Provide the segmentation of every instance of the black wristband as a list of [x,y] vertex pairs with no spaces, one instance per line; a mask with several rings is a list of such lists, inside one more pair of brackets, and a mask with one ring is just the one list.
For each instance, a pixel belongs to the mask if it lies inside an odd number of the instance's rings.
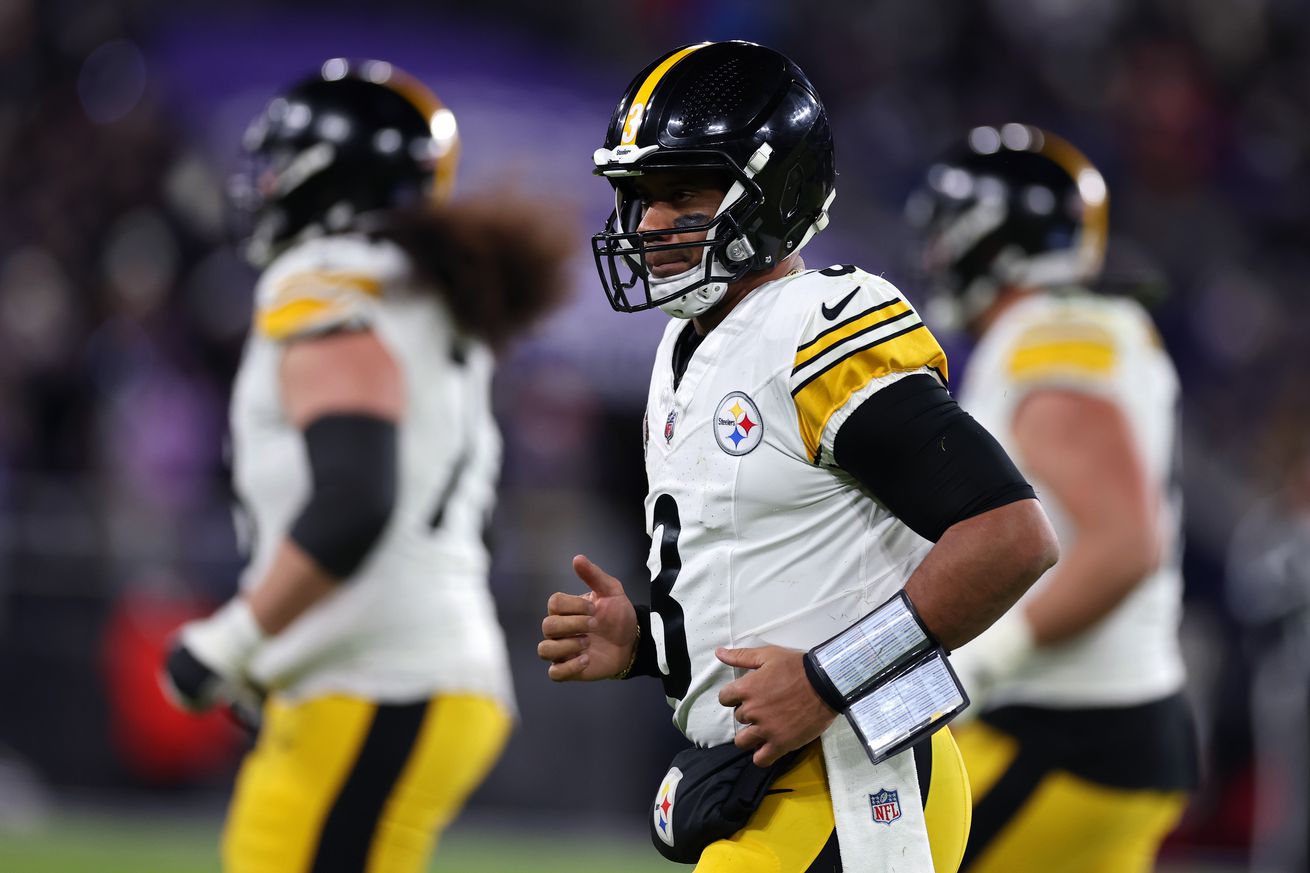
[[806,676],[812,686],[824,703],[836,712],[842,712],[846,704],[845,700],[833,685],[822,668],[818,666],[812,652],[807,651],[803,657],[803,664]]
[[639,638],[633,663],[624,679],[630,679],[637,676],[644,676],[662,678],[658,663],[658,657],[654,640],[651,631],[651,607],[636,605],[635,609],[637,618]]

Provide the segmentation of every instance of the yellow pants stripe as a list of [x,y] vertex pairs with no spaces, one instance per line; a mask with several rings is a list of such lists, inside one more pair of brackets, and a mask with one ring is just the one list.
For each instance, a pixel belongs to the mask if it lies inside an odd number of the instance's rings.
[[795,766],[775,782],[771,790],[745,827],[731,838],[714,842],[703,851],[694,873],[802,873],[809,870],[834,834],[834,819],[821,745],[816,741],[806,749]]
[[357,873],[421,873],[437,837],[496,760],[508,734],[511,720],[496,702],[479,697],[447,696],[408,706],[379,705],[365,700],[336,695],[297,703],[273,699],[266,707],[259,742],[243,763],[230,808],[222,846],[224,873],[323,873],[345,869]]
[[935,733],[931,740],[931,770],[924,811],[931,852],[936,873],[953,873],[958,870],[966,848],[971,825],[970,783],[961,753],[949,728],[943,728]]
[[[775,783],[745,828],[729,839],[717,841],[705,849],[694,873],[835,873],[842,869],[824,760],[819,742],[805,750],[798,763]],[[955,873],[963,854],[969,830],[969,801],[968,784],[962,759],[949,730],[944,729],[934,734],[931,743],[931,777],[922,781],[929,788],[924,810],[936,873]]]
[[1180,791],[1117,788],[1101,785],[1059,769],[1046,768],[1025,759],[1015,739],[979,721],[960,731],[959,744],[971,778],[981,787],[975,799],[975,829],[963,868],[966,873],[1150,873],[1160,844],[1180,818],[1186,804],[1186,792]]

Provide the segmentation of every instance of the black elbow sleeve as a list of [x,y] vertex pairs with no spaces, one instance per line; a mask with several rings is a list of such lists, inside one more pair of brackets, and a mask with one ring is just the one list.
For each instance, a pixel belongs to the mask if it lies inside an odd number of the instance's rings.
[[959,406],[944,387],[930,375],[915,373],[883,389],[863,402],[837,432],[834,444],[834,460],[873,493],[886,507],[918,534],[935,543],[952,524],[1015,501],[1036,496],[1032,488],[994,437]]
[[394,422],[361,414],[328,415],[311,422],[304,433],[312,480],[311,496],[292,526],[289,537],[334,578],[345,579],[355,572],[381,536],[390,519],[396,499],[398,459],[397,432]]

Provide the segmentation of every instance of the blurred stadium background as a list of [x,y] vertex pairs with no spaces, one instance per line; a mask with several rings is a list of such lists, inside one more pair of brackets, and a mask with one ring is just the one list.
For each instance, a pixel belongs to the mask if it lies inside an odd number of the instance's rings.
[[[811,74],[835,118],[840,176],[833,225],[806,256],[812,265],[855,261],[916,293],[900,206],[928,160],[972,124],[1021,120],[1058,130],[1091,155],[1111,184],[1113,276],[1147,294],[1185,382],[1184,479],[1188,507],[1186,647],[1205,749],[1206,780],[1163,858],[1172,873],[1247,870],[1252,843],[1283,826],[1308,827],[1306,808],[1258,809],[1250,712],[1254,670],[1276,642],[1305,633],[1310,559],[1292,567],[1286,600],[1254,615],[1228,594],[1231,574],[1275,547],[1310,555],[1310,294],[1310,7],[1302,0],[808,0],[639,0],[635,2],[290,2],[163,0],[0,0],[0,757],[0,871],[217,871],[217,830],[243,736],[218,717],[197,722],[165,708],[152,671],[168,631],[231,594],[239,565],[227,508],[222,448],[226,397],[247,324],[253,276],[228,246],[223,193],[245,123],[275,89],[337,55],[389,59],[429,82],[458,115],[465,148],[458,191],[489,194],[513,188],[543,197],[540,220],[598,228],[609,208],[608,186],[589,177],[590,157],[623,85],[650,59],[673,45],[709,38],[754,38],[790,54]],[[494,584],[512,647],[524,726],[452,835],[435,871],[667,870],[645,841],[646,802],[678,740],[655,686],[552,687],[534,654],[543,602],[551,590],[574,587],[567,558],[583,550],[628,580],[642,579],[640,414],[661,315],[619,316],[608,310],[585,246],[578,246],[574,303],[505,363],[497,390],[507,449]],[[1247,518],[1294,518],[1267,545],[1229,560],[1231,533]],[[1296,717],[1308,688],[1274,681],[1270,699]],[[1292,753],[1259,766],[1294,783],[1310,776]]]

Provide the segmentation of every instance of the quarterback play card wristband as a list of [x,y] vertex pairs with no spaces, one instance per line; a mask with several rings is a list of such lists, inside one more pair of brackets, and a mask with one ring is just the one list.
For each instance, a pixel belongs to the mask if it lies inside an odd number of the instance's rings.
[[824,700],[834,709],[842,711],[878,682],[907,664],[917,656],[937,646],[936,641],[919,619],[904,591],[900,592],[850,627],[810,650],[805,657],[807,674]]
[[934,732],[968,705],[968,698],[950,666],[942,648],[921,621],[903,590],[854,625],[805,653],[804,668],[812,685],[829,706],[845,715],[859,737],[873,763],[880,763]]

